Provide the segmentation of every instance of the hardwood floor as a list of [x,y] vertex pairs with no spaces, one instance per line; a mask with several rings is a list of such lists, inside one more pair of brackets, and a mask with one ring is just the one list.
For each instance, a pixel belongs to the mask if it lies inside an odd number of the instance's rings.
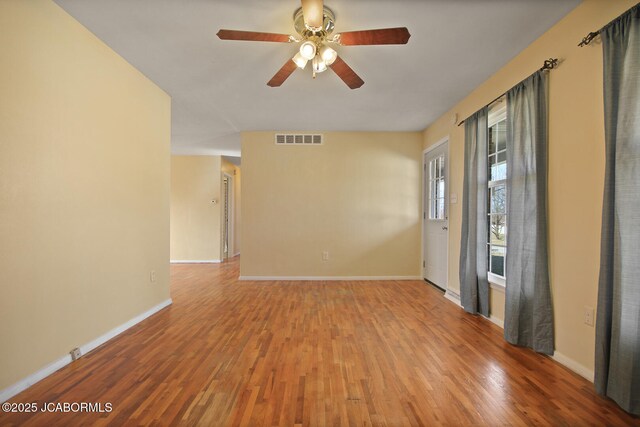
[[238,259],[219,265],[172,265],[172,305],[15,397],[9,402],[91,402],[112,403],[112,413],[76,413],[0,414],[0,425],[131,425],[284,426],[307,425],[329,426],[478,425],[640,425],[640,421],[594,393],[592,384],[548,358],[504,342],[501,329],[482,318],[468,315],[423,281],[355,282],[238,282]]

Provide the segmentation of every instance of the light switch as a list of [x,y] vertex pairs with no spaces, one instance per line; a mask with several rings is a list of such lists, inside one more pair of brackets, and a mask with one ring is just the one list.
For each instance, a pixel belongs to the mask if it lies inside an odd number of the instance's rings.
[[451,195],[450,193],[450,204],[456,204],[457,202],[457,195],[456,193],[452,193]]

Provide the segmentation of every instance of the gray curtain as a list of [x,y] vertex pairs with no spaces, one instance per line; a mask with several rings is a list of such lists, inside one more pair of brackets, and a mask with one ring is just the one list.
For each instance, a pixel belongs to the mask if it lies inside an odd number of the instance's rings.
[[487,278],[487,241],[488,237],[487,212],[487,172],[488,108],[486,107],[465,120],[465,144],[463,194],[462,209],[462,230],[459,272],[461,299],[462,307],[468,312],[474,314],[479,313],[489,316],[489,288]]
[[529,347],[540,353],[554,354],[554,328],[548,268],[547,235],[547,87],[547,72],[541,71],[534,74],[507,92],[507,235],[505,319],[504,330],[505,339],[513,344]]
[[636,6],[601,31],[604,57],[605,140],[606,154],[605,183],[601,240],[601,255],[596,332],[595,386],[598,393],[609,396],[628,412],[640,415],[640,6]]

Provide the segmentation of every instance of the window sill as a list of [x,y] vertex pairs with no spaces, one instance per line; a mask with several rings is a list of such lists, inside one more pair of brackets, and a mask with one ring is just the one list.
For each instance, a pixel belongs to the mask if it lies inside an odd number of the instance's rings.
[[499,291],[504,293],[505,291],[506,286],[505,279],[490,272],[488,272],[488,281],[491,289]]

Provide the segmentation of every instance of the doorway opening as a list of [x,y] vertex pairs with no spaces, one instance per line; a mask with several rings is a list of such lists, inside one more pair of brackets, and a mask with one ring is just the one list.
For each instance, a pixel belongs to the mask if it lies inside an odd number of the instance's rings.
[[223,187],[222,196],[223,200],[222,213],[222,259],[225,260],[233,256],[233,177],[225,172],[223,175]]

